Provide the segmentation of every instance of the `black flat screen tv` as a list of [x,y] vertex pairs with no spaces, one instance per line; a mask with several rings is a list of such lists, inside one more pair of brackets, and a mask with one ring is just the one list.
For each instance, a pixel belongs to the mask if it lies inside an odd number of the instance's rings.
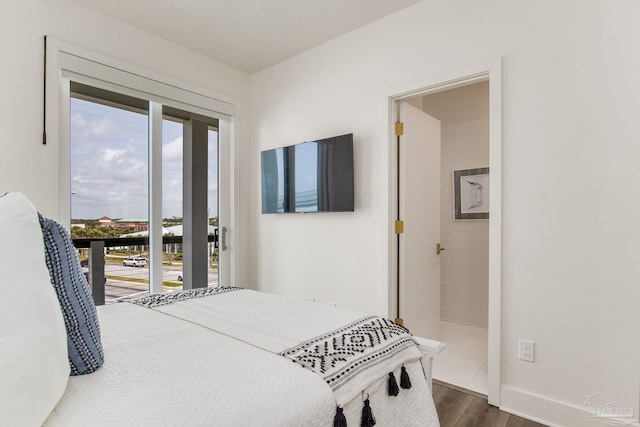
[[322,212],[343,212],[354,211],[353,137],[353,133],[330,138],[262,151],[261,156],[262,202],[262,213],[299,213]]

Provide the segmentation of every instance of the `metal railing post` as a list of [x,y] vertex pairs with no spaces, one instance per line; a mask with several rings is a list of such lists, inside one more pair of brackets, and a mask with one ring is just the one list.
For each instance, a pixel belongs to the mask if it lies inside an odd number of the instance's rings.
[[91,241],[89,248],[89,284],[91,288],[94,301],[96,305],[105,305],[105,266],[104,253],[105,241]]
[[[96,306],[106,304],[106,293],[105,286],[106,282],[105,261],[105,248],[120,248],[128,246],[145,246],[149,244],[148,237],[130,237],[126,238],[81,238],[73,239],[74,246],[78,249],[89,249],[88,267],[89,267],[88,280]],[[217,228],[214,233],[206,236],[206,242],[213,242],[214,253],[219,256],[219,233]],[[182,244],[183,240],[183,236],[163,236],[162,245],[175,244]],[[208,283],[207,279],[199,281],[199,287],[207,287]],[[208,261],[206,250],[203,254],[206,261]],[[120,301],[121,297],[115,299]],[[206,267],[209,268],[208,262]]]

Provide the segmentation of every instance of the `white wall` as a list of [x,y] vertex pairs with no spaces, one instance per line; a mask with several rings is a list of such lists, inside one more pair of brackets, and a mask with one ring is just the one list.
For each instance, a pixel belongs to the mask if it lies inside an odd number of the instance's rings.
[[[388,158],[387,95],[396,87],[492,58],[503,56],[503,171],[502,406],[555,425],[587,425],[588,412],[583,405],[586,395],[598,392],[639,412],[640,344],[639,227],[635,212],[640,211],[636,174],[640,159],[640,130],[636,117],[640,107],[640,62],[635,41],[640,39],[640,3],[634,0],[505,1],[501,0],[428,0],[289,60],[252,77],[252,161],[251,234],[255,260],[252,275],[261,290],[310,297],[379,313],[386,312],[387,272]],[[356,208],[355,214],[260,216],[259,150],[347,132],[355,132]],[[520,337],[536,341],[536,364],[517,360],[517,341]]]
[[[640,233],[635,214],[640,208],[635,174],[639,163],[640,59],[634,42],[640,38],[640,3],[634,0],[543,0],[535,2],[492,0],[428,0],[255,75],[250,81],[245,74],[63,0],[28,0],[1,3],[0,11],[0,51],[4,57],[0,69],[0,121],[1,127],[0,188],[25,192],[46,215],[57,213],[57,149],[41,145],[42,75],[42,38],[45,34],[239,100],[240,203],[242,220],[251,227],[238,230],[251,253],[242,257],[240,283],[275,292],[305,296],[384,314],[387,306],[388,133],[386,97],[392,88],[500,55],[504,58],[503,93],[503,247],[502,404],[509,409],[561,425],[587,425],[583,402],[588,394],[600,392],[640,413],[639,391],[640,365],[640,266],[638,262]],[[356,180],[356,210],[355,214],[260,216],[259,150],[347,132],[355,132]],[[517,338],[536,340],[537,360],[532,364],[516,360]],[[246,108],[251,100],[251,122]]]
[[[0,191],[20,191],[28,195],[40,211],[55,218],[59,213],[58,166],[58,148],[56,144],[42,145],[43,63],[43,37],[46,35],[110,57],[201,88],[237,102],[240,107],[238,156],[249,157],[248,140],[249,118],[243,107],[249,110],[250,87],[249,76],[244,73],[99,14],[66,0],[23,0],[19,1],[3,1],[0,7],[0,49],[3,65],[0,69],[0,123],[2,127],[0,163]],[[241,162],[239,191],[243,224],[239,228],[246,231],[249,181],[247,171],[243,171]],[[248,283],[248,253],[242,255],[243,262],[238,283]],[[248,233],[240,237],[248,248]]]
[[485,167],[489,166],[489,82],[483,82],[433,94],[422,97],[422,110],[441,121],[442,128],[441,173],[441,241],[446,250],[441,255],[441,318],[447,320],[478,326],[486,328],[488,323],[489,255],[489,224],[487,220],[454,221],[453,183],[453,171]]

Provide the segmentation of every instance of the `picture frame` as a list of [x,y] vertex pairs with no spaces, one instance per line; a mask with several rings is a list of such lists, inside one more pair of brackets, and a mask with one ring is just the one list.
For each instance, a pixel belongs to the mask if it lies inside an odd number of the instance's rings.
[[489,167],[483,168],[479,168],[454,171],[453,175],[454,191],[454,220],[489,220]]

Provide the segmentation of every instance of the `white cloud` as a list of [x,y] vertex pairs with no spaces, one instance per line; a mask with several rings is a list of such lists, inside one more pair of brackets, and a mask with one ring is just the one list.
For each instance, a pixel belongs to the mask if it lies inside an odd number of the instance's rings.
[[108,117],[104,117],[96,119],[80,112],[76,112],[72,113],[71,122],[71,131],[74,136],[74,142],[77,144],[81,144],[90,143],[96,140],[104,140],[113,137],[118,131],[118,126],[117,122]]
[[114,160],[117,160],[119,157],[127,152],[127,150],[121,149],[114,149],[108,148],[103,151],[103,160],[106,162],[110,162]]
[[85,129],[88,123],[83,114],[79,113],[75,113],[74,115],[73,113],[70,121],[72,130],[73,129],[78,130]]
[[[148,217],[148,131],[147,116],[141,114],[76,99],[72,99],[71,130],[71,164],[72,218],[98,218],[104,215],[114,218],[129,217]],[[163,217],[182,216],[182,123],[164,121],[163,126],[163,161]],[[209,203],[211,215],[217,215],[217,164],[213,163],[209,167]],[[209,143],[210,159],[213,154],[217,160],[217,146]]]
[[164,164],[171,163],[182,163],[183,155],[183,137],[178,137],[167,143],[163,143],[162,150],[162,154]]

